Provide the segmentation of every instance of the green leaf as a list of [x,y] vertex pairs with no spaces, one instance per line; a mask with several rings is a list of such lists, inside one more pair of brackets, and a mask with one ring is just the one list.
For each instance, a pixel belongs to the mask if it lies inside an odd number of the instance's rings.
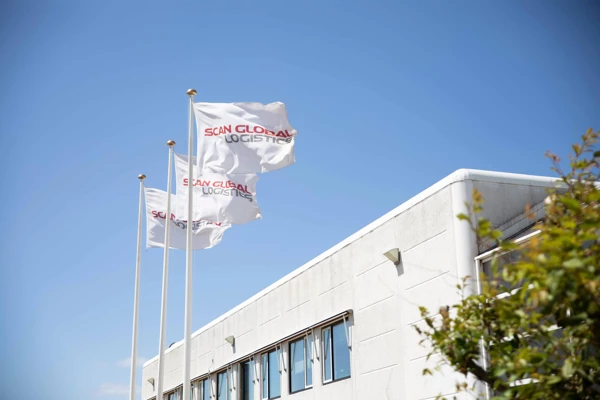
[[530,363],[535,364],[537,364],[545,360],[545,356],[544,358],[543,355],[539,354],[533,354],[530,358]]
[[583,268],[584,264],[581,259],[577,258],[572,258],[562,263],[563,267],[571,269]]
[[562,379],[561,377],[557,375],[553,375],[547,379],[547,383],[551,385],[555,384],[561,381]]
[[568,208],[575,211],[579,211],[581,210],[581,206],[580,202],[572,198],[565,196],[561,198],[562,203]]
[[565,378],[569,378],[573,376],[574,372],[574,370],[572,362],[570,358],[568,358],[565,362],[561,370],[562,374]]
[[461,213],[457,215],[457,217],[459,220],[463,220],[468,221],[470,220],[469,216],[463,213]]

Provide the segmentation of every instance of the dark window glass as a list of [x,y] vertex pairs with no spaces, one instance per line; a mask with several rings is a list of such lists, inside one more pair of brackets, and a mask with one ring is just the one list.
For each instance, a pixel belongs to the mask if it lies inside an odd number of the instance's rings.
[[[496,257],[495,261],[493,257],[487,260],[482,263],[482,268],[485,279],[492,283],[496,286],[505,288],[508,290],[516,289],[516,287],[508,287],[507,283],[502,276],[502,272],[507,265],[513,264],[520,260],[521,256],[521,250],[514,250],[507,253],[500,255]],[[494,273],[493,264],[495,262],[496,262],[497,270],[497,275],[494,281],[493,271]],[[522,285],[518,285],[518,287]]]
[[241,380],[241,394],[242,392],[241,399],[244,400],[254,400],[254,393],[253,370],[253,361],[248,361],[241,364],[242,369]]

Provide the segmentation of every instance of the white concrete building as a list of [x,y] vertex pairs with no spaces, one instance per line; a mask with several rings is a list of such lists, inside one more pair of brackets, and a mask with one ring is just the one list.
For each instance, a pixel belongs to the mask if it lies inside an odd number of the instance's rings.
[[[554,178],[471,170],[458,170],[202,328],[192,335],[191,371],[194,400],[233,400],[282,398],[295,400],[322,399],[433,399],[437,394],[453,395],[458,377],[450,371],[423,377],[422,369],[435,364],[435,359],[426,360],[427,349],[421,347],[413,326],[423,323],[417,306],[423,305],[435,314],[441,305],[455,304],[460,296],[455,286],[463,276],[476,276],[475,258],[489,248],[479,248],[468,224],[457,219],[456,214],[463,212],[474,187],[481,191],[486,201],[484,214],[494,225],[503,227],[506,237],[519,234],[531,226],[531,221],[523,217],[524,206],[540,204],[547,195],[547,188],[556,186]],[[179,341],[166,351],[164,386],[167,400],[181,399],[183,343]],[[157,374],[157,358],[144,364],[142,398],[146,400],[156,397],[153,382]],[[394,249],[399,249],[400,261],[397,266],[383,254]]]

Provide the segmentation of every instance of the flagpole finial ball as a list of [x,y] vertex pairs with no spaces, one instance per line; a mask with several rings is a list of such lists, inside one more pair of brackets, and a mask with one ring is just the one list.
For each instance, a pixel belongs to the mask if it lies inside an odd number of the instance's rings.
[[142,174],[140,174],[139,176],[138,174],[138,179],[142,181],[146,178],[146,175]]
[[188,94],[186,95],[193,96],[197,94],[197,91],[195,89],[191,88],[189,89],[188,89],[186,93]]
[[174,146],[176,143],[176,142],[172,140],[168,140],[170,141],[167,141],[167,145],[170,147]]

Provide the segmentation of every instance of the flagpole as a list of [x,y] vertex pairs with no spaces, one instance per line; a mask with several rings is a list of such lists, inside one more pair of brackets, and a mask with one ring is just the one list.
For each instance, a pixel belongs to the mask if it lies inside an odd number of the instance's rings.
[[140,182],[139,199],[138,228],[136,262],[136,267],[134,293],[133,329],[132,336],[131,370],[130,375],[130,394],[129,399],[134,400],[136,391],[137,354],[138,324],[139,296],[140,273],[141,251],[142,229],[143,205],[143,195],[144,179],[147,177],[143,174],[139,174],[138,178]]
[[186,93],[189,97],[188,154],[188,195],[186,245],[186,273],[185,278],[186,282],[185,293],[185,300],[184,341],[183,380],[183,396],[182,400],[190,400],[190,374],[191,352],[191,337],[192,303],[192,234],[193,216],[192,212],[193,202],[193,193],[192,189],[193,175],[192,171],[193,165],[192,161],[193,159],[193,104],[194,96],[198,92],[194,89],[188,89]]
[[159,341],[158,372],[156,392],[156,399],[162,400],[163,394],[164,366],[165,341],[166,337],[166,318],[167,306],[168,286],[169,240],[171,220],[171,189],[173,157],[173,148],[176,143],[172,140],[168,140],[167,144],[169,148],[169,161],[168,168],[167,191],[167,202],[165,224],[164,254],[163,259],[162,295],[161,300],[160,328]]

